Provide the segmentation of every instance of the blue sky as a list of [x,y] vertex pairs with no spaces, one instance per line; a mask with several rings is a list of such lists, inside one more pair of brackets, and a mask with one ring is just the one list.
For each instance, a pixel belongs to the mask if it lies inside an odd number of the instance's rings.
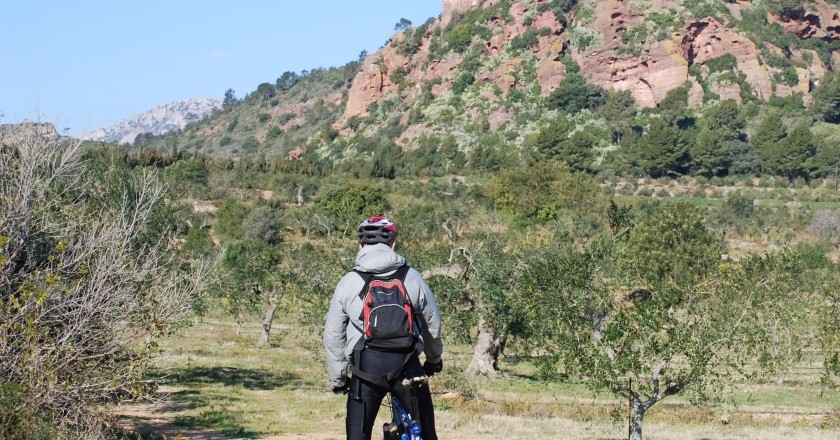
[[255,90],[260,82],[274,82],[283,72],[342,65],[357,58],[362,49],[374,53],[394,32],[394,25],[403,17],[418,25],[442,12],[442,0],[366,0],[362,1],[312,0],[241,1],[237,2],[160,0],[130,1],[109,0],[47,1],[28,0],[5,2],[0,20],[0,124],[31,120],[53,122],[59,130],[77,136],[174,100],[198,97],[222,98],[229,87],[240,97]]

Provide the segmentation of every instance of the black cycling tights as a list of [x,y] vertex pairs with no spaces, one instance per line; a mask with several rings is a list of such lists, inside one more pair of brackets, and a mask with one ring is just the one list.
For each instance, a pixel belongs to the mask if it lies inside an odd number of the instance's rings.
[[[410,391],[401,384],[402,377],[391,382],[390,389],[381,388],[371,383],[354,377],[351,381],[347,402],[346,434],[348,440],[371,440],[375,421],[382,402],[388,392],[395,394],[408,409],[411,404]],[[386,374],[399,368],[407,356],[403,353],[380,352],[368,349],[362,352],[360,369],[371,374]],[[419,416],[424,440],[437,440],[432,400],[428,384],[415,385]],[[421,371],[418,357],[413,356],[405,367],[409,371]],[[381,426],[376,435],[381,436]]]

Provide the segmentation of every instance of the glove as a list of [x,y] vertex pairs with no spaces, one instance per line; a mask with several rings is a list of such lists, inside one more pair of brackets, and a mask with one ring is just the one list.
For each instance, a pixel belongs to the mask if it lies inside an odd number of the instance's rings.
[[442,370],[442,360],[435,363],[428,361],[424,362],[423,369],[426,375],[431,377]]
[[330,390],[335,394],[344,394],[348,393],[349,389],[349,385],[345,380],[344,382],[338,383],[332,383],[330,386]]

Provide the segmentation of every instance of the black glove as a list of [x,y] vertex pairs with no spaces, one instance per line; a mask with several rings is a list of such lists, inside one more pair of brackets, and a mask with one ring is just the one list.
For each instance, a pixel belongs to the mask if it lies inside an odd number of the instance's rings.
[[345,383],[337,384],[331,384],[330,389],[334,394],[346,394],[349,390],[349,386],[347,382],[343,382]]
[[429,361],[426,361],[423,365],[423,369],[425,374],[430,377],[442,370],[442,360],[439,360],[436,364]]

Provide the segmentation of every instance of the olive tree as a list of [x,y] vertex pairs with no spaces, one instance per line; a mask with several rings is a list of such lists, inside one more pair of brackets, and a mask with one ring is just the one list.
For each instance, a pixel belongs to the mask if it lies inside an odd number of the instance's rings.
[[154,338],[169,333],[192,314],[191,308],[207,277],[206,266],[178,260],[173,222],[168,218],[164,191],[153,173],[128,169],[113,163],[103,163],[97,168],[82,159],[79,143],[40,134],[24,125],[0,133],[0,386],[22,389],[24,412],[44,418],[58,437],[104,438],[102,404],[112,399],[141,397],[151,390],[142,373],[154,352]]
[[222,267],[226,272],[226,279],[224,283],[224,290],[227,300],[236,310],[261,305],[264,311],[258,345],[265,346],[270,345],[270,336],[273,323],[278,307],[285,293],[288,276],[283,271],[279,247],[269,245],[266,241],[251,239],[230,243],[225,250],[221,262]]
[[753,374],[782,371],[801,353],[803,333],[799,328],[806,320],[812,293],[806,290],[804,265],[795,253],[787,252],[747,258],[739,262],[719,259],[720,244],[705,226],[701,212],[685,203],[665,206],[660,212],[634,226],[625,239],[602,237],[583,247],[568,243],[556,243],[541,249],[525,262],[522,299],[535,335],[548,359],[560,365],[565,374],[584,376],[595,389],[607,390],[630,401],[632,408],[632,439],[641,440],[644,416],[651,407],[669,396],[685,393],[698,400],[722,398],[722,384]]

